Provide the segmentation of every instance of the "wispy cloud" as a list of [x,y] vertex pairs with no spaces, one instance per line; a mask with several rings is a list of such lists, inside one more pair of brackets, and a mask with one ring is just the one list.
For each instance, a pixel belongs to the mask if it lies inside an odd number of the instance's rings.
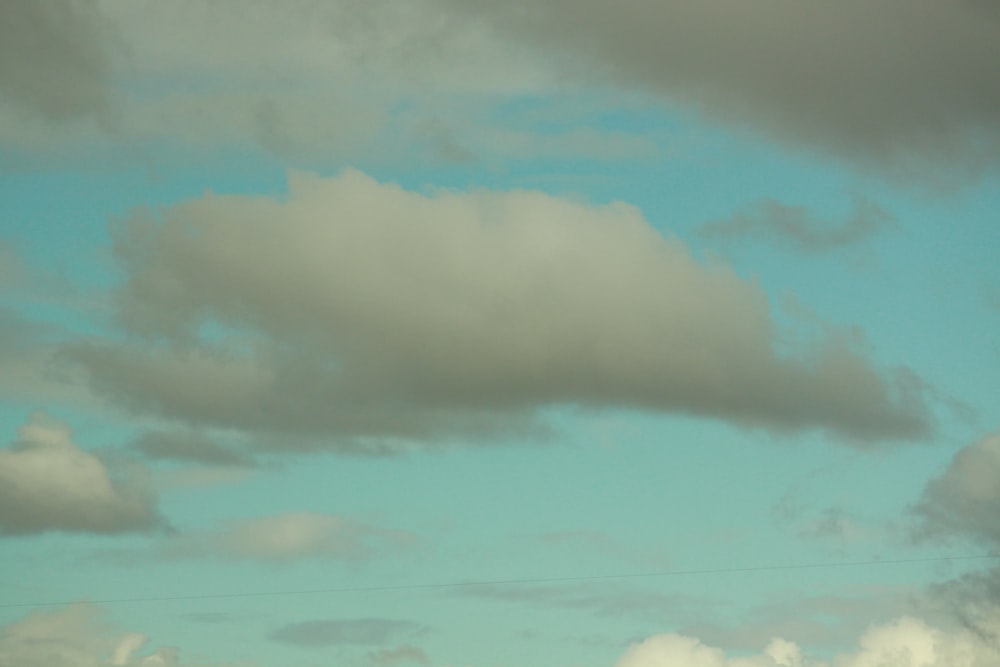
[[709,240],[723,240],[749,238],[788,246],[795,250],[810,253],[825,252],[858,244],[888,229],[895,227],[895,219],[873,201],[861,198],[855,200],[854,212],[842,223],[836,224],[815,218],[806,207],[788,205],[773,199],[765,200],[727,220],[716,221],[704,224],[698,230],[699,235]]
[[210,558],[278,563],[288,563],[296,560],[313,558],[346,561],[363,561],[387,552],[391,553],[413,545],[417,538],[414,534],[406,531],[386,529],[338,515],[302,512],[283,514],[231,522],[217,531],[207,531],[176,533],[155,547],[154,555],[169,559]]
[[[307,647],[320,647],[334,645],[352,645],[381,646],[421,635],[427,631],[427,627],[408,621],[379,618],[363,618],[361,619],[340,619],[304,621],[286,625],[272,632],[269,636],[273,641]],[[417,655],[410,651],[401,652],[397,648],[392,652],[383,652],[380,657],[382,664],[392,664]]]
[[245,467],[255,467],[257,462],[252,455],[245,451],[217,442],[203,433],[188,431],[174,431],[157,430],[144,432],[129,445],[134,450],[150,460],[197,463],[212,466]]

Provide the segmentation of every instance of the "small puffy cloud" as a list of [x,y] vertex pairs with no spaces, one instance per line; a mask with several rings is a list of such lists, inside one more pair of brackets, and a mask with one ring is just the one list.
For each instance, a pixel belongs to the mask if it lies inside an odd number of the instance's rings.
[[917,535],[921,538],[967,538],[993,546],[1000,545],[1000,433],[994,433],[981,440],[958,451],[943,474],[929,482],[914,510],[919,520]]
[[[329,178],[292,173],[288,198],[208,195],[168,208],[160,219],[139,211],[117,227],[115,252],[127,278],[118,295],[120,320],[132,335],[131,342],[92,341],[65,347],[63,359],[85,369],[96,392],[124,408],[188,424],[283,436],[272,439],[292,448],[305,440],[339,448],[391,448],[393,441],[431,442],[546,431],[539,411],[553,406],[619,407],[699,415],[778,430],[827,429],[856,442],[926,436],[930,427],[921,382],[905,369],[881,374],[845,336],[826,335],[788,354],[776,352],[778,335],[763,291],[722,264],[699,264],[680,241],[659,234],[634,207],[621,203],[593,206],[532,191],[421,194],[376,181],[354,170]],[[204,338],[205,326],[236,332],[227,340]]]
[[162,546],[159,554],[166,558],[201,558],[208,557],[281,563],[306,558],[322,558],[346,561],[366,560],[383,550],[397,549],[412,544],[417,536],[405,531],[386,529],[336,515],[313,513],[290,513],[234,522],[216,532],[199,532],[174,535]]
[[993,667],[1000,659],[1000,650],[965,629],[948,630],[932,626],[917,618],[902,617],[891,622],[870,627],[858,640],[858,648],[843,652],[829,661],[810,657],[797,645],[784,639],[773,639],[760,654],[737,657],[729,656],[722,649],[706,645],[696,638],[677,634],[657,635],[633,646],[615,663],[615,667]]
[[700,227],[699,234],[706,239],[720,239],[753,238],[789,246],[795,250],[812,253],[834,250],[859,243],[895,225],[894,218],[874,202],[866,199],[857,199],[853,213],[844,222],[837,224],[814,218],[806,207],[788,205],[774,199],[767,199],[727,220],[711,222]]
[[[15,667],[175,667],[196,666],[180,660],[178,648],[162,647],[152,652],[144,651],[149,638],[138,632],[122,632],[104,622],[99,608],[93,605],[80,603],[56,610],[33,613],[18,621],[0,628],[0,665]],[[213,667],[203,662],[196,667]],[[217,663],[214,667],[224,667]]]
[[[316,620],[290,624],[282,627],[270,634],[271,639],[279,642],[307,647],[320,647],[334,645],[351,645],[382,646],[404,638],[412,637],[426,631],[426,627],[407,621],[377,618]],[[414,657],[409,652],[400,654],[383,656],[382,664],[394,664]]]
[[53,531],[84,532],[110,534],[154,529],[162,524],[147,471],[138,465],[121,462],[110,464],[74,444],[70,430],[65,424],[37,412],[19,429],[17,439],[8,447],[0,451],[0,534],[20,535]]

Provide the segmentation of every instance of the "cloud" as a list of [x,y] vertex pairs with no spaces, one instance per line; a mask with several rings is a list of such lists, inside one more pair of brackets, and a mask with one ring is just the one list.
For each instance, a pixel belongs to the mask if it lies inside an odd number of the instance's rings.
[[[196,665],[180,660],[178,648],[162,647],[151,653],[143,651],[150,638],[138,632],[123,632],[112,627],[103,621],[100,609],[92,604],[78,603],[53,611],[37,612],[11,624],[0,627],[0,664],[21,667],[211,667],[207,662]],[[215,667],[225,667],[216,662]]]
[[[497,40],[486,26],[471,24],[452,12],[442,12],[421,1],[377,0],[304,0],[289,6],[275,4],[269,0],[182,0],[168,4],[122,0],[107,0],[102,7],[131,49],[126,63],[135,73],[169,86],[170,79],[227,80],[231,87],[249,90],[300,90],[310,86],[333,90],[340,84],[367,83],[369,91],[381,82],[408,90],[512,92],[533,89],[549,80],[545,69],[521,47]],[[177,34],[190,36],[181,42]]]
[[941,609],[965,629],[975,635],[982,641],[1000,651],[1000,567],[995,566],[985,571],[970,572],[950,581],[934,585],[929,589],[927,596],[932,608]]
[[[381,646],[405,637],[410,637],[426,632],[426,627],[407,621],[376,618],[363,618],[365,619],[319,620],[302,622],[286,625],[271,633],[270,638],[279,642],[307,647],[320,647],[334,645],[352,645]],[[413,655],[407,654],[395,655],[395,662],[401,662],[405,658],[412,660]],[[383,657],[382,663],[394,664],[391,654]]]
[[275,515],[256,519],[237,521],[216,532],[196,532],[175,534],[160,547],[158,554],[165,558],[216,558],[283,563],[306,558],[323,558],[345,561],[368,560],[380,551],[411,545],[417,537],[407,531],[385,529],[336,515],[300,512]]
[[962,538],[980,542],[991,547],[1000,546],[1000,433],[993,433],[981,440],[958,451],[943,474],[928,483],[914,509],[918,522],[915,535],[922,539],[938,538],[943,539]]
[[908,167],[915,161],[928,168],[938,161],[995,162],[1000,153],[1000,91],[995,84],[995,63],[1000,61],[1000,18],[985,2],[913,0],[795,2],[787,0],[701,2],[697,0],[627,0],[612,7],[602,0],[514,0],[510,2],[435,0],[440,5],[471,16],[512,39],[549,53],[554,61],[583,77],[660,92],[673,100],[693,106],[708,117],[754,128],[780,138],[864,161]]
[[727,659],[722,650],[704,645],[695,638],[672,634],[664,634],[652,637],[632,647],[615,663],[615,667],[668,667],[674,665],[684,665],[684,667],[802,667],[802,660],[799,648],[793,644],[779,640],[772,642],[761,656],[751,658]]
[[[304,0],[289,6],[264,0],[184,0],[168,3],[116,0],[94,3],[61,0],[45,3],[6,3],[0,36],[0,82],[7,105],[0,105],[0,141],[21,151],[86,151],[106,141],[133,152],[182,146],[183,152],[258,147],[287,159],[312,160],[361,155],[381,159],[416,149],[420,157],[461,158],[495,149],[501,157],[534,156],[539,149],[622,157],[651,152],[645,138],[582,128],[557,136],[523,134],[488,123],[467,128],[467,138],[493,137],[482,146],[468,146],[432,132],[431,146],[398,146],[408,127],[392,114],[417,109],[428,117],[467,117],[469,99],[494,103],[513,97],[593,89],[660,93],[715,120],[755,129],[794,143],[906,171],[995,165],[1000,154],[1000,93],[994,92],[992,63],[1000,59],[1000,17],[984,0],[899,0],[799,3],[792,0],[768,0],[750,5],[737,0],[710,7],[695,0],[626,0],[616,12],[601,0],[514,0],[505,4],[480,0]],[[65,120],[99,118],[99,130],[89,123],[66,124]]]
[[845,549],[851,544],[865,537],[866,531],[850,513],[839,507],[828,507],[821,512],[819,516],[801,526],[798,532],[799,536],[807,538],[831,540],[839,544]]
[[150,460],[182,462],[190,462],[213,466],[253,467],[257,464],[252,456],[245,452],[220,443],[200,433],[157,430],[145,432],[130,444],[131,448]]
[[[622,203],[592,206],[531,191],[420,194],[349,170],[330,178],[292,172],[287,199],[209,194],[164,210],[161,218],[139,211],[117,226],[115,253],[128,278],[117,295],[121,321],[132,337],[128,343],[95,340],[65,347],[62,359],[86,370],[93,390],[121,407],[187,424],[282,435],[282,446],[334,446],[342,449],[389,448],[400,441],[438,442],[545,432],[539,411],[551,406],[620,407],[698,415],[777,430],[828,429],[856,442],[925,436],[930,428],[920,381],[905,369],[881,375],[845,336],[828,335],[789,354],[776,353],[776,331],[763,290],[722,264],[698,264],[683,244],[654,230],[636,208]],[[212,328],[232,332],[229,337],[203,335]]]
[[698,616],[687,614],[676,631],[684,635],[697,637],[704,643],[724,647],[729,651],[754,652],[774,637],[793,637],[796,642],[812,651],[825,654],[851,646],[873,621],[893,618],[912,611],[914,593],[911,587],[856,586],[833,595],[799,597],[770,601],[724,619],[709,613]]
[[74,444],[70,430],[66,425],[37,412],[18,430],[18,438],[7,448],[0,451],[0,534],[21,535],[52,531],[85,532],[109,534],[150,530],[163,525],[151,488],[147,471],[139,465],[122,463],[110,464]]
[[[447,95],[498,96],[541,88],[547,67],[528,56],[523,46],[500,43],[485,29],[448,12],[432,11],[422,3],[393,0],[304,0],[287,6],[266,0],[181,0],[167,4],[153,2],[56,0],[48,3],[5,3],[0,40],[0,86],[12,108],[0,104],[0,143],[22,155],[92,153],[96,146],[119,148],[127,156],[155,154],[160,158],[201,159],[216,152],[260,148],[287,160],[324,160],[334,156],[385,156],[405,152],[396,145],[405,129],[393,123],[392,110],[417,106],[429,110]],[[70,123],[66,120],[98,116],[101,123]]]
[[79,404],[87,402],[89,397],[83,388],[66,381],[51,364],[52,356],[68,332],[62,327],[51,323],[34,321],[24,317],[13,309],[0,306],[0,397],[8,401],[37,403],[42,402],[65,402]]
[[54,0],[45,2],[4,2],[0,8],[0,92],[0,119],[10,112],[60,121],[84,117],[100,117],[109,111],[111,65],[109,48],[113,43],[109,27],[101,15],[99,4],[70,0]]
[[739,213],[730,219],[707,223],[698,229],[699,235],[707,239],[728,239],[749,237],[786,245],[797,251],[815,253],[834,250],[859,243],[895,225],[894,218],[872,201],[862,198],[855,201],[854,211],[846,221],[839,225],[815,219],[805,207],[787,205],[772,199],[764,200],[747,211]]
[[990,667],[1000,661],[1000,652],[982,641],[974,634],[961,629],[948,630],[931,626],[924,621],[910,617],[902,617],[891,622],[871,627],[858,639],[858,649],[835,656],[830,662],[809,657],[795,644],[783,639],[773,639],[761,653],[751,656],[729,657],[722,649],[706,645],[696,638],[677,634],[657,635],[633,646],[615,663],[615,667],[671,667],[678,664],[687,667]]
[[401,646],[401,647],[382,649],[371,652],[368,657],[371,667],[390,667],[402,664],[410,664],[431,665],[431,661],[429,657],[423,650],[413,646]]
[[838,657],[832,667],[867,667],[872,664],[887,667],[987,667],[1000,661],[1000,652],[982,641],[973,634],[960,629],[951,631],[930,626],[922,620],[910,617],[903,617],[890,623],[872,627],[859,640],[859,650],[854,653]]

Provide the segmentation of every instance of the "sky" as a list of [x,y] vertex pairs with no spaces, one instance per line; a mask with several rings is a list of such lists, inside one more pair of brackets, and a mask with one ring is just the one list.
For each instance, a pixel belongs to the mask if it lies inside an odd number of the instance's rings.
[[1000,663],[1000,105],[1000,7],[993,0],[288,0],[11,0],[0,3],[0,667],[994,667]]

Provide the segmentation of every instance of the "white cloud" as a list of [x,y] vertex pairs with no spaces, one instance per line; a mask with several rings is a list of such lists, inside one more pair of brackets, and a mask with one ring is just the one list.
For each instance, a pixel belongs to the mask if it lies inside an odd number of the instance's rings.
[[979,637],[964,630],[948,631],[931,626],[919,619],[904,617],[890,623],[871,628],[859,641],[860,648],[857,652],[836,658],[831,667],[989,667],[1000,663],[1000,651],[995,647],[983,642]]
[[[128,277],[120,293],[121,320],[135,336],[130,345],[100,341],[68,347],[65,357],[87,369],[95,391],[134,411],[200,425],[328,439],[338,448],[382,446],[397,440],[437,441],[538,429],[537,410],[557,405],[612,406],[695,414],[775,429],[828,429],[858,441],[923,436],[929,429],[920,382],[907,372],[880,374],[845,336],[834,333],[791,354],[778,354],[767,298],[759,286],[718,263],[699,264],[680,241],[659,234],[636,208],[622,203],[593,206],[532,191],[419,194],[347,170],[332,179],[293,172],[287,199],[209,194],[163,211],[162,221],[138,211],[117,229],[116,254]],[[227,344],[198,339],[200,329],[220,325],[239,334]]]
[[808,656],[794,643],[781,639],[773,639],[761,654],[749,656],[728,656],[722,649],[705,645],[696,638],[674,634],[657,635],[633,646],[615,663],[615,667],[994,667],[1000,660],[1000,650],[975,634],[962,629],[946,630],[932,626],[921,620],[910,617],[902,617],[891,622],[870,627],[858,640],[858,648],[840,654],[829,661]]
[[662,634],[650,638],[632,647],[615,663],[615,667],[795,667],[803,667],[800,649],[796,646],[783,640],[774,640],[760,656],[741,658],[728,658],[721,649],[707,646],[695,638],[674,634]]
[[56,530],[76,532],[117,533],[152,529],[161,523],[147,471],[139,465],[121,463],[112,467],[93,454],[80,448],[73,442],[71,431],[65,424],[37,412],[19,429],[17,440],[9,447],[0,451],[0,534],[27,534]]
[[[93,604],[79,603],[56,610],[33,613],[18,621],[0,628],[0,665],[15,667],[213,667],[207,663],[192,663],[180,660],[178,648],[162,647],[152,652],[144,651],[149,637],[137,632],[123,632],[112,627],[102,620],[100,609]],[[215,662],[214,667],[224,666]]]

